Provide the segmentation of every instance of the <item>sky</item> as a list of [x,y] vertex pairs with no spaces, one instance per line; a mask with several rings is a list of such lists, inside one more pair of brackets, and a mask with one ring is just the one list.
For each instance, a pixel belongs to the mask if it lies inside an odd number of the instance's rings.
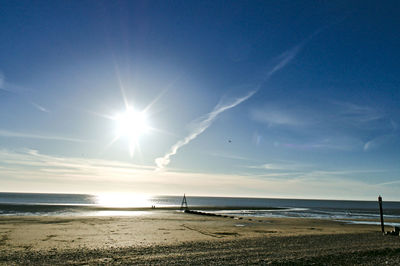
[[388,200],[400,200],[400,26],[399,1],[168,1],[0,1],[0,190],[14,192],[96,193],[120,192],[173,195],[182,195],[294,198],[375,200],[379,194]]

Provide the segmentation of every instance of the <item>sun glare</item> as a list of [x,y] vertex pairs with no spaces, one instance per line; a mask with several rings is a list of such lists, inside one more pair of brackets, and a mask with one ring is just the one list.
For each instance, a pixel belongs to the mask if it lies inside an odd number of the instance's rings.
[[98,205],[105,207],[127,208],[128,207],[147,207],[151,206],[150,196],[140,194],[118,193],[106,193],[104,194],[97,195],[97,199],[96,200]]
[[129,142],[130,148],[130,153],[133,157],[134,150],[138,145],[138,140],[140,136],[147,132],[150,128],[148,124],[147,117],[145,112],[139,112],[130,107],[128,107],[125,112],[117,115],[113,118],[116,122],[116,139],[127,138]]
[[147,118],[145,112],[138,112],[132,109],[133,108],[128,108],[123,114],[119,114],[115,117],[117,129],[116,130],[117,135],[121,137],[127,137],[131,139],[135,139],[137,138],[148,130]]

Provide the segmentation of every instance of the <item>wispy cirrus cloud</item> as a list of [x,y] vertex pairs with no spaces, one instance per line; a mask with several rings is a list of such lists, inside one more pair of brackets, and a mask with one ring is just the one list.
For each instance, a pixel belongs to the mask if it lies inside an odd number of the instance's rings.
[[349,102],[332,102],[328,100],[320,100],[320,103],[314,108],[300,104],[295,100],[291,99],[286,102],[275,103],[275,102],[267,104],[263,107],[253,108],[250,113],[251,118],[255,121],[265,123],[271,126],[278,125],[294,127],[299,126],[308,126],[312,127],[317,125],[326,126],[330,124],[339,125],[343,125],[347,124],[354,127],[358,127],[362,126],[367,127],[373,127],[374,123],[387,117],[386,113],[383,111],[370,106],[356,104]]
[[56,136],[39,134],[25,133],[12,131],[0,129],[0,137],[19,138],[35,139],[52,140],[58,141],[77,142],[88,142],[88,140],[79,139],[60,136]]
[[49,110],[41,105],[31,100],[27,95],[30,90],[26,88],[7,82],[4,74],[0,71],[0,90],[4,91],[4,92],[12,94],[17,96],[24,100],[27,104],[28,103],[36,109],[42,112],[49,112]]
[[370,106],[365,105],[361,105],[349,102],[334,102],[338,108],[338,118],[342,121],[351,123],[356,125],[369,123],[385,118],[386,114],[381,110],[379,110]]
[[16,85],[7,81],[5,76],[3,72],[0,72],[0,89],[7,92],[15,94],[21,96],[29,92],[30,90],[24,87]]
[[[314,106],[304,106],[304,104],[299,104],[296,99],[291,99],[286,102],[272,102],[262,107],[254,108],[249,113],[251,119],[257,122],[265,124],[269,127],[277,127],[291,133],[285,139],[281,137],[275,140],[276,146],[299,149],[324,149],[349,151],[353,150],[366,151],[375,149],[395,139],[397,135],[397,123],[391,119],[387,112],[382,108],[376,108],[373,106],[356,104],[351,102],[343,102],[320,99]],[[366,141],[366,134],[370,138]]]
[[49,155],[41,153],[37,150],[31,149],[24,149],[17,151],[10,151],[5,149],[1,149],[0,152],[1,163],[5,165],[35,166],[42,170],[44,169],[50,172],[50,169],[60,172],[65,171],[69,172],[72,170],[86,170],[95,169],[100,171],[109,168],[120,169],[117,171],[123,172],[127,169],[145,169],[149,170],[154,169],[154,166],[149,166],[137,165],[130,163],[109,160],[99,159],[70,157]]
[[[399,170],[393,169],[377,169],[372,168],[362,169],[358,168],[348,169],[333,169],[319,165],[315,165],[299,163],[274,163],[276,162],[249,166],[247,168],[256,170],[256,174],[251,175],[261,178],[267,178],[282,182],[285,180],[291,183],[308,183],[311,185],[316,182],[325,182],[330,180],[333,181],[337,179],[344,180],[348,182],[358,182],[365,179],[366,184],[376,184],[376,182],[372,182],[367,180],[376,180],[376,177],[380,177],[383,173],[390,174]],[[391,177],[387,178],[391,180]]]

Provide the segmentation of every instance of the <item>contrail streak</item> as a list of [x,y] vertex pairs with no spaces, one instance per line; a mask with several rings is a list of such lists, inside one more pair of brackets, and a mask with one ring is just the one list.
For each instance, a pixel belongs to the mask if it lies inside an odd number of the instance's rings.
[[256,91],[252,91],[245,96],[237,99],[231,103],[223,105],[217,105],[212,112],[207,115],[205,119],[198,123],[197,127],[187,136],[183,139],[179,141],[171,147],[170,151],[162,157],[156,158],[155,162],[160,170],[170,163],[170,157],[176,154],[179,149],[193,140],[199,135],[205,131],[213,122],[217,117],[221,113],[230,109],[238,105],[252,96],[256,93]]
[[289,63],[294,59],[303,46],[304,46],[305,42],[303,42],[288,50],[281,54],[278,58],[279,61],[271,68],[255,88],[249,93],[245,96],[241,98],[236,99],[232,102],[224,105],[219,104],[215,107],[213,111],[206,115],[204,119],[200,121],[192,132],[187,136],[173,145],[167,153],[162,157],[156,158],[155,161],[158,171],[164,168],[171,162],[171,156],[175,155],[181,147],[186,145],[197,137],[205,131],[214,121],[221,113],[226,111],[240,104],[253,96],[261,88],[264,83],[278,71],[285,67]]

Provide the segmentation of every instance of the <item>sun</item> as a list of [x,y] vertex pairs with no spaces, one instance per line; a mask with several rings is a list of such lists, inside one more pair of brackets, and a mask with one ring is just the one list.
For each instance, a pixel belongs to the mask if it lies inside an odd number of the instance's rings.
[[116,115],[113,120],[115,121],[115,131],[116,135],[115,140],[117,140],[121,138],[125,138],[129,141],[130,151],[131,156],[133,156],[135,149],[138,145],[139,137],[148,132],[150,128],[148,122],[147,116],[145,111],[140,112],[133,109],[132,107],[128,106],[124,112]]
[[117,136],[123,137],[127,137],[134,140],[147,131],[149,128],[146,114],[143,112],[138,112],[134,110],[130,107],[123,113],[119,114],[115,116],[116,126],[116,132]]

